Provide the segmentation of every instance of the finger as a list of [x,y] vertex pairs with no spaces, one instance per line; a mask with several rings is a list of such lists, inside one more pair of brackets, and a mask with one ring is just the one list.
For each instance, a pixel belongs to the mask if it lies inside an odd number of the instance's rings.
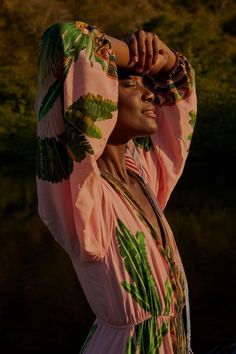
[[134,33],[132,33],[129,38],[128,47],[129,45],[130,59],[130,64],[133,63],[139,62],[138,61],[138,45],[136,37]]
[[146,49],[145,40],[146,36],[144,31],[142,30],[136,32],[137,34],[138,53],[138,58],[137,69],[139,72],[143,71],[144,65],[145,65]]
[[162,53],[164,54],[159,54],[158,59],[156,62],[155,67],[155,71],[158,72],[163,69],[165,65],[166,65],[168,60],[168,56],[169,56],[167,52]]
[[156,62],[158,58],[159,48],[159,39],[157,35],[155,34],[154,33],[153,40],[153,60],[152,64],[154,65]]
[[133,61],[129,62],[131,63],[128,63],[126,67],[129,69],[135,70],[135,65],[137,64]]
[[153,47],[152,40],[153,42],[153,37],[152,33],[147,33],[146,36],[145,44],[146,46],[146,55],[145,59],[144,72],[147,73],[151,68],[153,60]]

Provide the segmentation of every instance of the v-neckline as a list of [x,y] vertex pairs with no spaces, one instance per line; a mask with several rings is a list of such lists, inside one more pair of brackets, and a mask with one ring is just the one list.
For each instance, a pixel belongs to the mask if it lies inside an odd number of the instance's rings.
[[[165,230],[162,223],[160,214],[159,213],[154,204],[151,196],[147,189],[145,184],[141,177],[136,173],[129,169],[127,169],[127,173],[130,175],[134,176],[135,178],[138,182],[141,187],[151,206],[156,216],[157,222],[159,226],[160,230],[161,245],[165,250],[166,244],[166,235]],[[157,237],[157,239],[159,239],[158,235],[155,229],[152,224],[153,223],[150,223],[144,212],[144,211],[137,202],[136,199],[135,201],[137,205],[142,211],[142,213],[144,217],[151,226],[155,233]]]
[[141,177],[131,170],[127,168],[127,173],[135,177],[142,189],[150,203],[152,207],[157,218],[157,221],[160,227],[160,231],[161,235],[159,236],[156,231],[152,224],[147,218],[143,210],[137,202],[133,195],[129,191],[120,181],[105,170],[100,170],[101,176],[105,178],[111,184],[115,187],[119,187],[119,189],[124,195],[132,204],[138,212],[141,217],[142,222],[148,227],[153,237],[160,245],[165,250],[167,243],[167,238],[164,226],[163,225],[159,213],[156,209],[155,205],[152,200],[152,199],[143,182]]

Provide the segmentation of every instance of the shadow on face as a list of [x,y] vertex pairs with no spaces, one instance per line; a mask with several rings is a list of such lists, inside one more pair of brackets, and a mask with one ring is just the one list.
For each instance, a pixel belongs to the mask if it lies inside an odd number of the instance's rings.
[[120,144],[127,143],[131,138],[148,136],[155,133],[157,130],[157,125],[154,101],[155,95],[152,89],[152,81],[145,75],[128,69],[118,68],[119,89],[118,90],[118,117],[116,125],[111,135],[109,140]]
[[142,73],[136,72],[136,71],[124,68],[117,67],[118,80],[121,81],[119,80],[127,79],[131,76],[139,76],[143,78],[143,82],[145,86],[149,88],[150,90],[154,90],[152,88],[152,81],[149,77]]

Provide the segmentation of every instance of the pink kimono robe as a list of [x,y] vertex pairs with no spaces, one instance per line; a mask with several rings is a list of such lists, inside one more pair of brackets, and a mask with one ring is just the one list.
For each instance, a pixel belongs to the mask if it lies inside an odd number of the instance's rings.
[[136,177],[147,196],[157,216],[161,231],[160,237],[134,198],[115,178],[99,169],[96,161],[101,155],[117,120],[118,80],[114,54],[106,34],[94,26],[82,22],[57,23],[44,32],[40,49],[38,91],[35,106],[37,114],[37,183],[39,215],[59,244],[63,247],[70,257],[84,292],[96,319],[80,353],[93,354],[155,354],[190,353],[190,318],[187,280],[173,234],[163,214],[163,210],[183,170],[188,153],[196,115],[196,99],[193,69],[184,56],[176,52],[176,64],[170,72],[153,77],[152,84],[155,92],[156,118],[159,129],[155,135],[130,140],[127,144],[125,162],[128,173]]

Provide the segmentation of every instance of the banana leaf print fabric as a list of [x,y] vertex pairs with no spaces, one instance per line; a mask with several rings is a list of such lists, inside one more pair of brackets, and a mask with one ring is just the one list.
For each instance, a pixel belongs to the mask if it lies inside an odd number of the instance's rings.
[[35,103],[37,118],[37,156],[36,175],[39,215],[55,239],[69,255],[83,290],[96,319],[80,352],[86,354],[155,354],[190,353],[190,321],[187,279],[173,234],[163,212],[172,191],[182,173],[188,153],[196,117],[196,98],[194,72],[189,62],[181,53],[176,52],[176,63],[173,69],[152,79],[152,87],[155,92],[156,117],[159,129],[155,135],[130,140],[126,147],[125,162],[128,173],[135,176],[155,211],[162,235],[159,235],[134,198],[114,177],[98,168],[97,161],[104,149],[117,120],[118,100],[118,83],[116,61],[108,36],[98,28],[82,21],[66,23],[56,23],[46,30],[40,43],[39,60],[38,92]]

